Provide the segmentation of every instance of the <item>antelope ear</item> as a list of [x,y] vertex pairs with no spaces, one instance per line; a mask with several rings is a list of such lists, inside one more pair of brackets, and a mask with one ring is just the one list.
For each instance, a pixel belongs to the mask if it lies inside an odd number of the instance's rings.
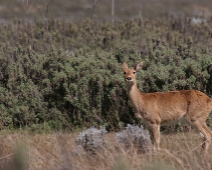
[[128,65],[124,62],[122,65],[122,70],[128,69]]
[[143,61],[142,61],[136,65],[134,69],[137,71],[141,70],[143,65]]

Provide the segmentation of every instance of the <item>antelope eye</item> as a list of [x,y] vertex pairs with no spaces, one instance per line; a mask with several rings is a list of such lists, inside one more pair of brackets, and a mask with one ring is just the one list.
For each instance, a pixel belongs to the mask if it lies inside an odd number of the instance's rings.
[[126,72],[123,73],[126,74]]
[[133,74],[137,73],[135,72],[134,70]]

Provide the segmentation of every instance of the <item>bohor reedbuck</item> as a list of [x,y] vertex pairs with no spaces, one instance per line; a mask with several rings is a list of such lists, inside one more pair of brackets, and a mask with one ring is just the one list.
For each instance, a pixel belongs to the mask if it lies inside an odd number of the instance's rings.
[[124,79],[126,83],[127,90],[128,96],[134,109],[135,116],[143,121],[147,126],[150,132],[151,138],[155,148],[159,150],[160,136],[160,126],[166,126],[178,123],[180,121],[184,121],[188,123],[194,127],[200,132],[204,135],[204,141],[202,147],[204,153],[207,153],[209,148],[210,142],[212,137],[212,133],[209,128],[206,124],[206,120],[208,117],[212,109],[212,99],[205,94],[197,90],[186,90],[163,92],[145,93],[139,92],[136,81],[136,73],[142,69],[143,63],[142,61],[131,70],[125,62],[121,65],[124,73]]

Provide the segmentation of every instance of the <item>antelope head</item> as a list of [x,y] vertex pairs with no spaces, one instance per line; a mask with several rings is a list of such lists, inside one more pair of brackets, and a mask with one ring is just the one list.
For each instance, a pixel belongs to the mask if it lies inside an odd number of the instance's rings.
[[142,69],[143,63],[144,62],[141,62],[134,67],[134,69],[132,69],[128,68],[128,65],[124,62],[122,65],[122,69],[124,73],[124,77],[126,84],[131,85],[136,84],[136,72],[137,72]]

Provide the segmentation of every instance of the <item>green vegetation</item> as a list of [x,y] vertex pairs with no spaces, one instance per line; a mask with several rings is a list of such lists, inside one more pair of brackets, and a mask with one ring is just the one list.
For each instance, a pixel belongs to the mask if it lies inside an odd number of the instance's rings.
[[[28,126],[35,130],[43,127],[45,130],[97,126],[104,126],[108,129],[113,130],[117,130],[127,123],[134,124],[137,120],[134,116],[126,94],[125,86],[121,69],[121,63],[125,61],[131,65],[135,64],[141,60],[145,62],[144,70],[138,74],[138,83],[142,91],[149,92],[188,89],[198,89],[210,96],[212,92],[212,59],[211,55],[212,39],[212,31],[210,23],[192,24],[190,18],[186,19],[166,17],[162,19],[148,20],[136,19],[124,22],[117,23],[113,26],[106,22],[102,23],[97,23],[88,19],[76,24],[54,19],[46,21],[36,20],[32,23],[22,21],[17,19],[11,24],[1,26],[0,33],[0,96],[0,107],[2,124],[7,127],[12,128],[23,127]],[[211,126],[211,116],[208,122]]]

